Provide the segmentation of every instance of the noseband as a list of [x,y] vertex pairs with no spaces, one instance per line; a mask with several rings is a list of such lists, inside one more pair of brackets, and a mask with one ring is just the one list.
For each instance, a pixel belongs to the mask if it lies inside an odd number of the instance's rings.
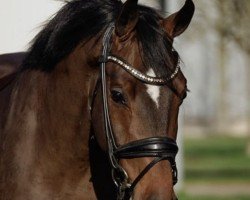
[[[114,24],[111,24],[105,33],[103,40],[103,48],[102,55],[100,59],[101,71],[102,92],[103,100],[103,107],[105,128],[105,132],[107,141],[109,159],[111,164],[112,170],[112,177],[114,182],[118,188],[117,200],[126,200],[130,199],[137,184],[151,168],[161,161],[166,160],[170,162],[172,168],[173,182],[175,185],[177,182],[177,170],[175,160],[176,155],[178,151],[178,147],[175,141],[170,138],[166,137],[154,137],[135,141],[118,147],[116,144],[112,128],[109,112],[107,93],[106,72],[106,62],[113,62],[119,65],[130,74],[141,81],[148,84],[159,85],[163,85],[173,79],[177,74],[179,70],[179,65],[176,69],[172,75],[167,79],[148,76],[142,73],[135,69],[124,61],[116,56],[110,55],[111,38],[113,33],[114,28]],[[150,157],[154,158],[152,162],[148,164],[145,168],[137,177],[133,182],[130,181],[127,173],[119,163],[119,159],[128,159],[141,158],[143,157]]]

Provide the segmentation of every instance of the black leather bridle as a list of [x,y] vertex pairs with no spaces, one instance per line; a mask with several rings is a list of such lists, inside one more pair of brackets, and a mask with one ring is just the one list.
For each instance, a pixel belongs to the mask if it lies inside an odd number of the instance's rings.
[[[103,103],[103,111],[104,115],[105,131],[107,142],[109,159],[111,164],[112,170],[112,177],[114,182],[118,188],[118,192],[117,197],[118,200],[126,200],[130,199],[137,184],[151,168],[161,161],[166,160],[170,162],[172,169],[173,179],[173,183],[176,184],[177,182],[177,170],[175,160],[178,151],[178,147],[176,143],[173,139],[166,137],[154,137],[131,142],[125,145],[117,146],[114,136],[110,119],[108,103],[107,91],[106,74],[106,62],[114,62],[121,66],[132,75],[138,79],[148,84],[161,85],[170,80],[173,79],[178,72],[179,68],[171,75],[169,79],[165,79],[150,77],[139,72],[128,65],[123,61],[117,57],[110,55],[111,42],[111,38],[113,33],[114,28],[114,24],[110,24],[105,33],[103,40],[103,49],[102,54],[100,58],[101,74],[102,91]],[[143,157],[150,157],[154,158],[152,162],[148,164],[145,168],[137,177],[132,183],[131,183],[127,173],[119,163],[119,159],[128,159],[141,158]]]

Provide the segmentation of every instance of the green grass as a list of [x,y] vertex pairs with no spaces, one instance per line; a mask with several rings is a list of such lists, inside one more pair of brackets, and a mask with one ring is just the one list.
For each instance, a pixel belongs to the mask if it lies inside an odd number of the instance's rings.
[[[246,152],[247,144],[249,141],[245,138],[221,137],[206,137],[208,138],[190,139],[185,139],[185,182],[186,186],[191,185],[200,184],[209,185],[214,184],[220,186],[220,185],[224,186],[228,184],[233,184],[240,185],[237,187],[241,187],[241,185],[250,184],[250,156]],[[186,190],[178,195],[179,199],[186,200],[237,200],[249,200],[250,196],[243,196],[240,194],[236,194],[233,196],[228,195],[223,193],[219,196],[214,195],[213,191],[209,191],[205,192],[210,195],[198,195],[189,191]]]
[[184,200],[249,200],[249,195],[248,197],[246,196],[241,196],[225,197],[209,196],[189,196],[184,194],[180,194],[178,197],[179,199]]
[[247,140],[245,138],[219,137],[208,137],[210,138],[194,139],[185,139],[185,173],[187,182],[221,182],[225,181],[234,182],[250,182],[250,157],[246,153]]

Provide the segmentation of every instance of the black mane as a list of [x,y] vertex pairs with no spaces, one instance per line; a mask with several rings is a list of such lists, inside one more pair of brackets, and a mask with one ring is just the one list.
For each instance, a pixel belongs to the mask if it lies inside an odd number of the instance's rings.
[[[72,0],[67,2],[55,16],[35,38],[26,58],[23,63],[23,69],[40,69],[46,71],[51,71],[57,63],[71,53],[79,43],[96,35],[117,18],[122,8],[122,2],[118,0]],[[140,18],[136,28],[137,35],[139,39],[140,44],[144,61],[150,69],[152,67],[158,76],[167,76],[173,69],[173,62],[175,53],[172,48],[172,42],[159,24],[159,20],[163,18],[153,9],[145,6],[139,6]]]

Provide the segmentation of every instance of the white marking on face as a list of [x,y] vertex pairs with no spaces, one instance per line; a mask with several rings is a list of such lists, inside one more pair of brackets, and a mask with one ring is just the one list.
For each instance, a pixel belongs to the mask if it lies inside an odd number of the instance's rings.
[[[158,86],[146,84],[147,90],[147,92],[152,99],[156,104],[157,108],[159,108],[159,103],[160,91],[160,87]],[[154,72],[151,68],[147,73],[147,75],[152,77],[156,77],[155,73]]]

